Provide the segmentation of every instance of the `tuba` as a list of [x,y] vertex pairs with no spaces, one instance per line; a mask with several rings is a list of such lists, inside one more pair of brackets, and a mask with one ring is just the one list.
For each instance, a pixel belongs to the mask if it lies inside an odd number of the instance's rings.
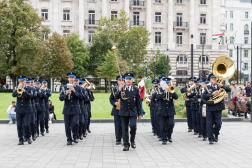
[[[183,97],[185,101],[189,101],[191,99],[187,98],[187,93],[189,92],[185,92],[184,94],[183,92]],[[194,89],[195,87],[195,85],[192,85],[190,88],[190,90]]]
[[[219,56],[221,57],[216,58],[213,63],[212,66],[212,70],[213,74],[216,78],[218,83],[222,83],[224,80],[228,80],[228,79],[232,78],[235,72],[235,65],[233,61],[228,57],[224,56]],[[208,99],[210,100],[204,100],[205,103],[209,105],[217,104],[217,103],[221,102],[224,98],[226,94],[226,93],[225,89],[221,88],[220,87],[218,94],[219,95],[215,95],[210,98]]]

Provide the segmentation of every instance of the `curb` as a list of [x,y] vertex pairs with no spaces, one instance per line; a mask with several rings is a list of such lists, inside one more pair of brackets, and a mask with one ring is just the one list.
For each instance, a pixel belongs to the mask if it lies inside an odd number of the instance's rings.
[[[91,119],[90,122],[93,123],[114,123],[114,119]],[[243,118],[222,118],[222,122],[242,122],[243,120]],[[187,122],[187,118],[175,118],[175,122]],[[143,119],[137,122],[140,122],[138,123],[151,122],[151,119]],[[8,124],[9,122],[9,120],[6,120],[0,119],[0,124]],[[64,123],[64,120],[62,119],[58,119],[60,120],[53,120],[53,123]]]

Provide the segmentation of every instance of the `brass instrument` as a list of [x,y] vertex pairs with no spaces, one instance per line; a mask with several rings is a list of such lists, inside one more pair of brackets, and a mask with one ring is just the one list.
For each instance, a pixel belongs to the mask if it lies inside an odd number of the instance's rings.
[[21,98],[20,97],[22,96],[23,92],[23,88],[22,84],[19,84],[17,90],[17,94],[18,92],[17,97]]
[[[91,90],[91,89],[95,89],[95,85],[92,83],[91,83],[86,79],[84,84],[84,88],[87,87],[87,88]],[[88,86],[86,86],[86,85],[87,85]]]
[[[235,65],[233,61],[228,57],[224,56],[219,56],[221,57],[216,58],[213,63],[212,66],[212,70],[213,74],[216,78],[218,83],[222,83],[224,80],[228,80],[228,79],[232,78],[235,72]],[[226,93],[225,89],[221,88],[220,88],[218,92],[218,95],[215,95],[210,98],[209,99],[206,104],[216,104],[223,100],[226,94]]]
[[171,93],[175,93],[176,91],[176,87],[171,85],[170,87],[169,85],[169,92]]
[[[189,92],[185,92],[184,94],[183,92],[183,97],[185,101],[189,101],[191,99],[187,98],[187,93]],[[195,85],[192,85],[190,88],[190,90],[194,89],[195,87]]]
[[120,110],[120,99],[116,99],[118,100],[118,105],[116,106],[116,110]]
[[[171,85],[167,88],[168,90],[168,92],[166,92],[166,97],[162,99],[164,100],[168,100],[169,102],[170,98],[170,93],[172,93],[172,94],[176,92],[176,87]],[[172,97],[171,96],[171,98],[172,98]]]
[[146,100],[145,98],[146,102],[146,105],[149,106],[151,105],[151,99],[150,98],[151,96],[146,94]]

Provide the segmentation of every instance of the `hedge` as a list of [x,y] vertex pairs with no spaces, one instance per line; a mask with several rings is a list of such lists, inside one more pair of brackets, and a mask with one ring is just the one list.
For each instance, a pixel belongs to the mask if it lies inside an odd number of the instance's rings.
[[13,89],[0,89],[0,93],[12,93],[13,91]]

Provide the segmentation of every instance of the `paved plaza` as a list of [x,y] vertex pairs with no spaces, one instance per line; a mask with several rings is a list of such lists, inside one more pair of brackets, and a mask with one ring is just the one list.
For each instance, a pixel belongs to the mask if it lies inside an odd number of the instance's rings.
[[135,168],[148,167],[152,168],[159,167],[193,167],[191,168],[202,167],[206,168],[209,167],[235,167],[252,167],[252,124],[248,122],[224,122],[219,138],[219,142],[211,145],[188,132],[186,123],[176,123],[173,135],[173,144],[169,143],[164,146],[158,141],[156,137],[152,136],[150,123],[138,123],[136,142],[137,147],[134,151],[131,147],[127,152],[122,151],[123,147],[115,145],[114,126],[112,123],[91,123],[91,129],[92,133],[88,135],[86,139],[79,141],[78,145],[66,146],[66,139],[63,124],[50,124],[50,133],[43,137],[40,137],[29,146],[27,142],[22,146],[17,145],[18,141],[16,125],[0,124],[0,167],[22,167],[26,168],[31,167],[35,168],[40,167],[49,167],[53,168],[62,167],[68,168],[75,167],[105,167],[110,168],[117,167],[121,168],[126,167],[137,167]]

